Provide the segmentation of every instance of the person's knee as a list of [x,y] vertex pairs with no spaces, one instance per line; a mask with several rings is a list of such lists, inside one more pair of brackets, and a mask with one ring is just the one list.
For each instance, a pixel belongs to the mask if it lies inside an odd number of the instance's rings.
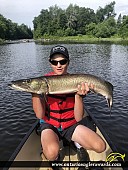
[[56,133],[51,129],[46,129],[42,131],[41,136],[41,143],[43,148],[43,152],[46,158],[51,161],[55,160],[57,158],[59,150],[59,139]]
[[58,157],[59,151],[59,146],[49,146],[48,148],[44,149],[43,150],[43,151],[45,155],[48,160],[53,161]]
[[103,140],[99,140],[101,141],[95,142],[93,146],[94,146],[94,150],[98,153],[104,152],[106,148],[106,144]]

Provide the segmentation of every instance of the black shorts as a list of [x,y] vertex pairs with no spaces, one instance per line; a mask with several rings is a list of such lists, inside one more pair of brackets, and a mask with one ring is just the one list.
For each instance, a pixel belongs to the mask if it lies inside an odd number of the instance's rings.
[[91,118],[90,116],[87,116],[85,117],[80,121],[73,125],[67,128],[62,131],[59,131],[57,128],[50,124],[46,123],[41,123],[38,129],[38,133],[39,132],[41,133],[43,130],[48,129],[52,129],[58,136],[60,140],[63,139],[61,140],[65,139],[69,141],[70,143],[71,141],[72,135],[75,129],[78,125],[83,125],[89,128],[94,131],[96,131],[96,127],[94,122]]

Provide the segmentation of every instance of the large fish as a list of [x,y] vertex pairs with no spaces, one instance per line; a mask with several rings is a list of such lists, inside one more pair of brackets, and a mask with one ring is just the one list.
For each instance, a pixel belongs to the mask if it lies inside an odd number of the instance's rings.
[[[33,93],[41,94],[45,93],[46,94],[60,94],[73,93],[77,92],[78,85],[82,83],[83,82],[88,83],[90,90],[105,96],[106,100],[107,98],[108,105],[111,109],[112,104],[113,92],[113,85],[110,83],[96,76],[88,74],[67,74],[65,75],[44,76],[35,78],[25,79],[14,81],[13,80],[10,86],[15,89],[22,91]],[[94,84],[94,89],[91,89],[91,84]]]

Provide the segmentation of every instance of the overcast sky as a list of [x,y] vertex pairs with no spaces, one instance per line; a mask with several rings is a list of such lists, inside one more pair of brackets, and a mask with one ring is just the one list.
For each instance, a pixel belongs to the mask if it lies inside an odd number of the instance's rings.
[[[115,0],[111,0],[69,0],[47,0],[0,0],[0,14],[1,14],[8,19],[11,19],[12,21],[17,23],[20,24],[24,23],[25,24],[32,28],[33,28],[33,24],[32,22],[34,18],[34,17],[39,15],[41,10],[44,9],[48,9],[50,6],[54,6],[55,4],[63,9],[65,9],[68,7],[70,3],[78,5],[80,7],[88,7],[95,10],[95,11],[97,10],[99,6],[103,7],[107,4],[108,4]],[[128,15],[128,0],[116,0],[115,1],[116,3],[115,7],[115,11],[119,16],[120,12],[122,15]]]

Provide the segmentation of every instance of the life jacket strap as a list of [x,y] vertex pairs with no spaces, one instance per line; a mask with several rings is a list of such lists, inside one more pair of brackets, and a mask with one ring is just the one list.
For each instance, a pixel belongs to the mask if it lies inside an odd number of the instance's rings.
[[[65,122],[70,121],[76,119],[73,117],[65,119],[59,119],[52,116],[50,116],[50,118],[59,122]],[[45,115],[48,116],[48,114]]]
[[54,113],[61,114],[69,111],[74,110],[74,107],[65,109],[63,110],[51,110],[49,105],[46,109],[47,112],[53,112]]

